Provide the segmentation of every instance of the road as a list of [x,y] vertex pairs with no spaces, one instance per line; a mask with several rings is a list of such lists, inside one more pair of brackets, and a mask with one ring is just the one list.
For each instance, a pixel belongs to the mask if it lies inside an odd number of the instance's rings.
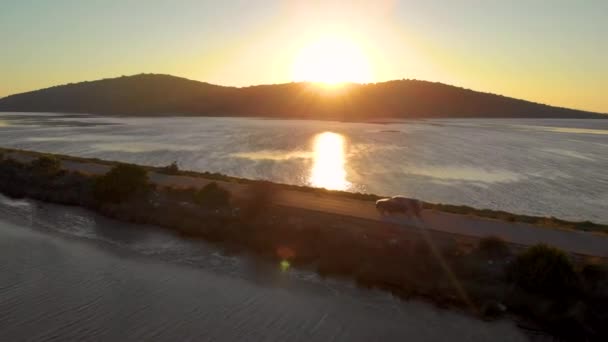
[[[488,236],[497,236],[508,242],[521,245],[531,245],[539,243],[545,243],[569,252],[585,255],[608,258],[608,236],[594,233],[540,227],[524,223],[510,222],[474,216],[455,214],[426,209],[422,213],[422,228],[420,223],[401,216],[382,216],[376,210],[373,202],[346,198],[329,194],[322,194],[285,189],[280,189],[272,196],[272,201],[276,204],[288,207],[303,209],[399,225],[410,229],[414,227],[465,236],[480,238]],[[150,180],[154,183],[161,186],[182,187],[201,187],[213,181],[198,177],[167,175],[155,172],[150,172]],[[110,166],[89,162],[81,162],[69,160],[62,160],[62,167],[71,171],[77,171],[88,174],[103,174],[109,170]],[[243,198],[249,194],[248,185],[238,183],[217,181],[218,184],[227,189],[237,198]],[[23,162],[30,162],[34,157],[26,152],[11,152],[8,156]]]

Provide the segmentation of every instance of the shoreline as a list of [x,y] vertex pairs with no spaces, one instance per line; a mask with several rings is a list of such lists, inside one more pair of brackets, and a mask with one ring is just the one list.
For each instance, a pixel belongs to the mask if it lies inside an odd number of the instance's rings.
[[311,118],[306,116],[298,117],[284,117],[273,115],[258,115],[254,116],[242,115],[204,115],[180,113],[150,114],[118,114],[102,112],[87,112],[37,111],[6,110],[0,110],[0,113],[7,114],[13,113],[26,114],[56,114],[70,116],[94,116],[124,118],[220,118],[246,119],[269,120],[292,121],[315,121],[345,123],[356,123],[386,125],[411,121],[455,120],[537,120],[541,119],[556,120],[608,120],[608,113],[598,113],[598,116],[588,117],[528,117],[506,116],[487,117],[479,116],[474,117],[464,116],[448,116],[428,117],[424,116],[414,117],[385,117],[362,119],[358,120],[334,118]]
[[[571,231],[591,232],[608,236],[608,224],[597,223],[589,221],[576,221],[566,220],[550,216],[537,216],[512,213],[506,211],[443,203],[423,202],[424,208],[441,212],[473,217],[496,220],[502,222],[527,224],[544,228]],[[326,196],[364,201],[375,201],[379,199],[389,197],[376,194],[335,190],[328,190],[323,188],[279,183],[263,180],[255,180],[216,173],[185,170],[178,170],[170,176],[183,176],[210,181],[220,181],[244,185],[259,184],[275,187],[289,191],[293,190],[304,193],[311,193]],[[131,164],[129,163],[106,160],[98,158],[89,158],[19,149],[0,147],[0,154],[14,155],[21,154],[25,159],[43,156],[52,156],[59,159],[82,164],[96,164],[110,167],[120,164]],[[163,173],[163,167],[159,167],[143,165],[138,165],[152,172]],[[99,168],[94,168],[99,172]]]
[[[183,236],[207,240],[237,253],[245,251],[277,263],[281,267],[300,267],[315,270],[323,277],[347,278],[362,287],[384,290],[402,299],[419,298],[444,308],[455,308],[484,319],[513,316],[538,325],[558,336],[575,332],[584,335],[589,328],[585,321],[563,327],[563,320],[577,314],[570,308],[577,303],[579,290],[560,293],[560,300],[543,293],[530,292],[515,285],[509,276],[511,267],[522,255],[546,238],[553,236],[559,248],[577,242],[581,245],[562,253],[582,283],[586,284],[585,268],[606,265],[608,237],[581,232],[539,228],[529,225],[471,217],[425,209],[423,216],[425,223],[457,222],[458,232],[416,226],[411,223],[391,221],[379,216],[370,200],[376,199],[375,195],[356,194],[308,188],[303,191],[299,187],[239,179],[216,174],[206,174],[81,158],[7,149],[0,149],[0,191],[11,197],[26,197],[54,203],[80,206],[120,221],[155,225],[169,229]],[[131,187],[139,177],[144,182],[125,193],[116,181],[102,183],[121,168],[137,176],[124,184]],[[505,233],[526,243],[497,238],[490,228],[510,231]],[[98,192],[100,184],[106,184],[100,190],[118,189],[122,197],[100,196]],[[598,287],[584,298],[603,298],[603,284]],[[603,311],[600,299],[586,303],[590,309]],[[554,305],[566,305],[567,310],[556,312]],[[584,248],[597,253],[577,253],[577,248]]]

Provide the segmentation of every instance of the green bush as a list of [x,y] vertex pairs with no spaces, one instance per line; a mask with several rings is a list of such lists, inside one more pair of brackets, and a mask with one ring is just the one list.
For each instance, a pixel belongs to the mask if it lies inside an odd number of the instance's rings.
[[230,201],[230,195],[229,191],[221,187],[215,182],[211,182],[195,193],[194,198],[196,203],[204,207],[216,208],[225,207],[229,205]]
[[96,180],[94,191],[95,197],[99,202],[121,202],[135,195],[141,195],[146,194],[150,188],[147,172],[143,167],[135,165],[125,164],[119,164],[111,169],[110,171]]
[[39,157],[31,162],[31,167],[35,170],[41,172],[52,174],[59,172],[61,168],[61,164],[60,160],[54,157],[44,155]]
[[551,296],[568,296],[572,294],[571,291],[576,289],[578,285],[578,278],[573,265],[566,253],[558,249],[542,244],[538,244],[527,249],[520,254],[509,268],[508,273],[510,280],[523,289],[533,293]]
[[498,237],[494,236],[488,236],[480,239],[476,249],[476,253],[486,258],[493,259],[502,259],[508,257],[510,254],[510,249],[507,243],[502,239]]

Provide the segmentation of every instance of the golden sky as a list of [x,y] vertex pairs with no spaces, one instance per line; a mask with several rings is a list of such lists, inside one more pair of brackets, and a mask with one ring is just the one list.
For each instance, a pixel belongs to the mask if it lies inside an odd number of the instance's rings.
[[15,2],[4,5],[0,15],[0,96],[66,83],[147,72],[169,74],[222,85],[244,86],[306,80],[332,82],[344,81],[373,82],[407,78],[434,81],[555,105],[608,113],[608,43],[608,1],[484,1],[478,0],[442,1],[226,1],[167,1],[163,0],[76,2],[52,1]]

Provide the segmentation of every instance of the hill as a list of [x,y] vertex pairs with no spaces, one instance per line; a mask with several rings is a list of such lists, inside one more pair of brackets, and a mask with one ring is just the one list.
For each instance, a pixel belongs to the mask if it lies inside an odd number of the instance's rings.
[[293,83],[245,87],[241,88],[220,86],[167,75],[141,74],[58,86],[9,96],[0,99],[0,111],[86,113],[114,115],[138,115],[259,116],[271,117],[350,120],[372,120],[378,118],[482,117],[493,118],[587,118],[602,117],[602,114],[545,105],[488,93],[484,93],[439,83],[415,80],[402,80],[365,84],[347,84],[339,88],[331,89],[308,83]]

